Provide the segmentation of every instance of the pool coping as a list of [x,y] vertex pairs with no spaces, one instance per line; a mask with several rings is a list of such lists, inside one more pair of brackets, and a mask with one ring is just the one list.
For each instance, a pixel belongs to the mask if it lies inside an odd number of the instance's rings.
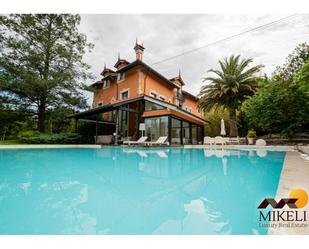
[[102,148],[102,146],[93,144],[94,145],[86,144],[74,144],[70,145],[66,144],[67,145],[53,144],[21,144],[19,145],[0,145],[0,149],[32,149],[51,148]]
[[[290,191],[294,189],[304,189],[309,194],[309,160],[305,160],[298,151],[287,151],[285,157],[275,198],[277,202],[282,198],[288,198]],[[309,235],[309,224],[307,220],[307,227],[300,227],[294,228],[286,227],[274,228],[274,226],[280,222],[270,222],[271,227],[267,230],[269,235]],[[299,211],[307,211],[309,214],[309,204],[307,204],[305,208],[299,209]],[[283,211],[291,211],[287,205],[279,210]]]
[[293,146],[283,145],[270,145],[266,146],[248,145],[184,145],[184,148],[190,149],[194,148],[211,149],[234,149],[253,150],[260,150],[279,151],[295,151],[297,147]]

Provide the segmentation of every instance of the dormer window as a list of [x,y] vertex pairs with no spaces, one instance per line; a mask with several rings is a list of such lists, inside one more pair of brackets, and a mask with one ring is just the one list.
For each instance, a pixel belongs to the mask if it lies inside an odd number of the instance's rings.
[[121,82],[121,81],[125,80],[125,73],[124,72],[120,72],[119,74],[118,72],[117,81],[117,82]]
[[109,88],[110,86],[110,80],[107,80],[107,79],[103,81],[103,90],[105,88]]

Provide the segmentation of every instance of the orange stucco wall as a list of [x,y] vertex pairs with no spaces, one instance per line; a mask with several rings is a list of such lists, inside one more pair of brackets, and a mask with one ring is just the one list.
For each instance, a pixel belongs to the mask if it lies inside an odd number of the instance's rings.
[[198,111],[197,104],[195,100],[191,97],[188,96],[184,94],[185,98],[185,100],[183,106],[185,108],[191,108],[192,110],[192,114],[196,115],[197,116],[201,117],[201,115]]
[[110,87],[104,89],[102,88],[99,89],[94,92],[93,107],[97,107],[100,102],[103,102],[103,105],[111,103],[113,97],[116,101],[120,99],[120,92],[126,89],[129,89],[129,98],[132,98],[137,97],[137,75],[135,70],[130,70],[125,73],[125,78],[126,79],[121,82],[117,83],[117,80],[116,80],[110,82]]
[[[160,95],[161,96],[164,97],[166,102],[173,103],[174,99],[174,88],[168,85],[160,79],[148,73],[147,75],[146,82],[145,87],[146,85],[145,93],[146,95],[151,96],[151,92],[153,91],[154,92],[158,95],[158,99]],[[142,73],[142,77],[143,81],[146,74],[144,73]],[[144,89],[144,86],[141,88]]]
[[[97,107],[99,102],[103,102],[103,105],[111,103],[113,97],[117,102],[121,101],[120,96],[121,91],[129,88],[129,99],[134,98],[144,94],[150,96],[151,92],[155,92],[158,96],[158,98],[161,96],[165,98],[165,101],[170,103],[175,104],[175,88],[169,85],[161,79],[149,72],[141,69],[140,67],[136,67],[125,72],[125,80],[121,82],[117,83],[117,80],[111,81],[109,88],[102,89],[102,87],[94,92],[93,107]],[[183,109],[187,108],[191,108],[194,115],[201,117],[201,115],[198,111],[196,101],[191,97],[183,93],[184,99]]]

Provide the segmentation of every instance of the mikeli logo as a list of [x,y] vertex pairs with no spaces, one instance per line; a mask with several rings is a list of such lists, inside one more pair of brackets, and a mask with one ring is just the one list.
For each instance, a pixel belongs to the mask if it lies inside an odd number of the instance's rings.
[[[303,210],[299,210],[306,206],[308,202],[308,195],[305,190],[299,189],[294,189],[289,194],[288,198],[282,198],[278,203],[275,199],[267,198],[262,201],[258,207],[259,211],[259,222],[277,222],[272,224],[264,223],[260,223],[260,226],[266,227],[267,226],[271,226],[275,228],[280,227],[306,227],[309,225],[305,223],[307,220],[307,211]],[[268,208],[266,207],[270,206],[274,209],[270,211],[262,210]],[[283,210],[284,207],[288,207]]]

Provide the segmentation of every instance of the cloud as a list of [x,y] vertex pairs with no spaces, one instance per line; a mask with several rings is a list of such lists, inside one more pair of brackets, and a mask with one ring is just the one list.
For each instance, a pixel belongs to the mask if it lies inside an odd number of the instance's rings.
[[[215,41],[253,28],[289,15],[276,14],[258,15],[228,15],[224,14],[184,15],[105,15],[82,15],[80,31],[86,34],[89,41],[95,44],[93,52],[85,56],[85,61],[92,66],[92,72],[99,77],[105,63],[112,68],[120,52],[122,58],[132,61],[136,58],[133,49],[136,37],[143,42],[146,49],[144,53],[144,61],[149,65],[167,58],[210,43]],[[218,68],[218,60],[233,54],[240,54],[245,57],[253,58],[255,64],[265,64],[264,72],[269,74],[279,65],[283,64],[286,56],[300,43],[308,41],[309,27],[309,13],[297,16],[261,30],[242,35],[233,39],[213,45],[154,66],[157,70],[168,78],[176,76],[180,68],[186,84],[185,89],[196,95],[203,84],[202,79],[210,68]]]

